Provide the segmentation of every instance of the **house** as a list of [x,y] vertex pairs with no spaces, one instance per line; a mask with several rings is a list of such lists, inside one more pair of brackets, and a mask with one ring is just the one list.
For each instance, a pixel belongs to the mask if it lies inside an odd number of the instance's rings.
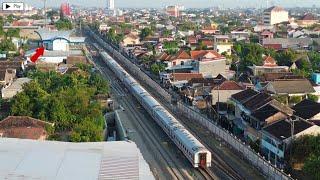
[[311,100],[306,99],[304,100],[292,107],[292,108],[295,112],[294,113],[295,115],[306,120],[320,120],[320,103],[315,102]]
[[307,49],[311,47],[314,40],[315,39],[309,38],[268,38],[262,40],[262,45],[265,47],[276,48],[276,50],[282,50],[290,48],[293,49]]
[[301,19],[297,20],[297,24],[301,27],[308,27],[318,23],[319,21],[316,16],[310,13],[308,13],[304,15]]
[[[273,123],[263,128],[261,132],[262,136],[260,145],[262,153],[266,159],[270,161],[278,167],[284,168],[284,161],[286,153],[292,141],[292,133],[294,139],[306,135],[316,135],[320,134],[320,127],[302,119],[298,118],[291,118],[289,119],[281,120]],[[293,124],[293,132],[291,132],[292,126]]]
[[214,50],[218,52],[219,54],[226,53],[227,55],[231,55],[231,50],[233,45],[229,38],[229,36],[225,35],[215,35],[214,38]]
[[197,50],[189,52],[191,53],[191,57],[196,63],[196,71],[203,74],[203,76],[208,77],[215,77],[220,74],[225,74],[227,68],[226,63],[226,58],[215,51],[213,50]]
[[278,66],[275,60],[275,59],[270,56],[265,56],[263,61],[263,65],[261,66],[255,65],[248,67],[252,70],[252,74],[255,76],[263,75],[265,73],[272,73],[287,72],[289,71],[289,67],[287,66]]
[[12,69],[8,68],[9,69],[0,70],[0,85],[3,87],[9,86],[13,81],[16,76],[16,69]]
[[309,80],[305,79],[300,79],[296,80],[294,79],[292,80],[278,80],[270,82],[268,84],[265,89],[275,95],[284,95],[289,97],[296,96],[304,96],[304,97],[308,94],[314,93],[315,91],[312,85]]
[[166,68],[169,69],[175,66],[179,66],[178,65],[182,67],[185,66],[191,66],[192,64],[192,59],[190,55],[185,51],[182,49],[181,49],[174,55],[169,55],[165,53],[160,54],[160,55],[157,59],[161,61],[165,64],[166,64]]
[[170,83],[173,87],[180,88],[187,84],[191,79],[198,78],[203,78],[202,74],[200,73],[172,73],[170,79]]
[[267,30],[264,30],[264,31],[260,33],[259,37],[260,41],[258,42],[262,43],[262,40],[265,39],[270,39],[274,37],[274,33]]
[[243,132],[244,137],[246,140],[255,141],[261,138],[260,130],[265,126],[273,122],[289,117],[293,115],[293,110],[286,106],[275,100],[268,94],[264,93],[260,93],[250,89],[248,89],[232,95],[231,96],[230,100],[234,103],[235,107],[235,118],[236,118],[235,122],[236,128]]
[[133,45],[140,44],[140,40],[138,36],[131,33],[130,33],[126,35],[125,35],[122,41],[122,45],[126,47],[126,46],[131,45]]
[[218,102],[227,102],[233,94],[235,94],[240,92],[244,90],[244,88],[234,81],[225,81],[221,84],[216,86],[211,90],[212,101],[212,105],[214,105]]
[[9,99],[13,97],[18,93],[23,91],[23,87],[22,89],[23,84],[27,83],[31,81],[31,79],[27,78],[19,78],[15,80],[11,85],[7,87],[2,89],[1,91],[2,95],[2,99]]
[[239,28],[235,29],[230,32],[231,36],[231,38],[237,41],[246,40],[248,40],[250,36],[251,32],[251,31],[245,28]]
[[217,30],[218,31],[215,27],[209,26],[210,27],[205,27],[200,30],[202,34],[203,33],[205,35],[209,35],[216,34]]
[[214,47],[214,41],[210,39],[201,39],[199,40],[200,44],[199,45],[203,46],[207,49],[213,49]]
[[8,117],[1,121],[0,122],[0,137],[13,138],[27,139],[40,140],[45,140],[48,136],[47,128],[51,126],[53,126],[53,124],[48,122],[42,121],[41,120],[26,116],[8,116]]

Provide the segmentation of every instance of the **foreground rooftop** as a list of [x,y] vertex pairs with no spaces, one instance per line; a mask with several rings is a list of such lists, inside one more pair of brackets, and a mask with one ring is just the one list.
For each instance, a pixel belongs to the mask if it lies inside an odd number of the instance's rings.
[[32,179],[45,180],[68,180],[75,179],[79,180],[114,179],[154,179],[149,167],[143,158],[139,150],[134,142],[128,141],[99,142],[81,143],[77,143],[50,141],[42,141],[22,139],[6,138],[0,138],[0,179],[22,179],[27,180]]

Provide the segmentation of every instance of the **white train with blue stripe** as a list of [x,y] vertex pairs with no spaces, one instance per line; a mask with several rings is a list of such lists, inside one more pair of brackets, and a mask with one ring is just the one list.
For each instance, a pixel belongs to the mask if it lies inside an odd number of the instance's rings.
[[204,146],[175,118],[155,99],[129,74],[111,57],[105,52],[101,50],[100,54],[109,67],[132,93],[140,103],[148,112],[152,116],[159,126],[160,126],[183,153],[192,164],[195,167],[203,167],[203,168],[211,166],[211,154],[209,150]]

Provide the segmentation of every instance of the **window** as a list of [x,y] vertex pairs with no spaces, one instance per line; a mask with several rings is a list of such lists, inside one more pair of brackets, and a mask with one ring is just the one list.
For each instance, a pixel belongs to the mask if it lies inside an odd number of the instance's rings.
[[184,65],[184,61],[181,61],[181,65]]

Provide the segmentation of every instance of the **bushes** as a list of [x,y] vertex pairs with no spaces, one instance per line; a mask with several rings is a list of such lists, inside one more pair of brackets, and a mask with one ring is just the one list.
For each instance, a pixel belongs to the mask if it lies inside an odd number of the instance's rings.
[[308,94],[307,97],[308,99],[314,101],[314,102],[318,102],[319,98],[318,96],[312,94]]
[[303,100],[302,96],[291,96],[289,99],[289,103],[292,104],[296,104],[302,101]]
[[[54,123],[55,125],[54,130],[51,130],[50,139],[60,140],[81,141],[98,141],[102,140],[103,120],[103,108],[93,99],[94,95],[102,93],[108,93],[109,89],[108,85],[99,74],[92,73],[80,70],[71,74],[60,75],[60,74],[53,72],[46,73],[38,72],[31,72],[27,75],[34,80],[24,86],[24,91],[13,98],[11,105],[11,114],[16,115],[29,116]],[[90,68],[82,68],[87,70]]]

